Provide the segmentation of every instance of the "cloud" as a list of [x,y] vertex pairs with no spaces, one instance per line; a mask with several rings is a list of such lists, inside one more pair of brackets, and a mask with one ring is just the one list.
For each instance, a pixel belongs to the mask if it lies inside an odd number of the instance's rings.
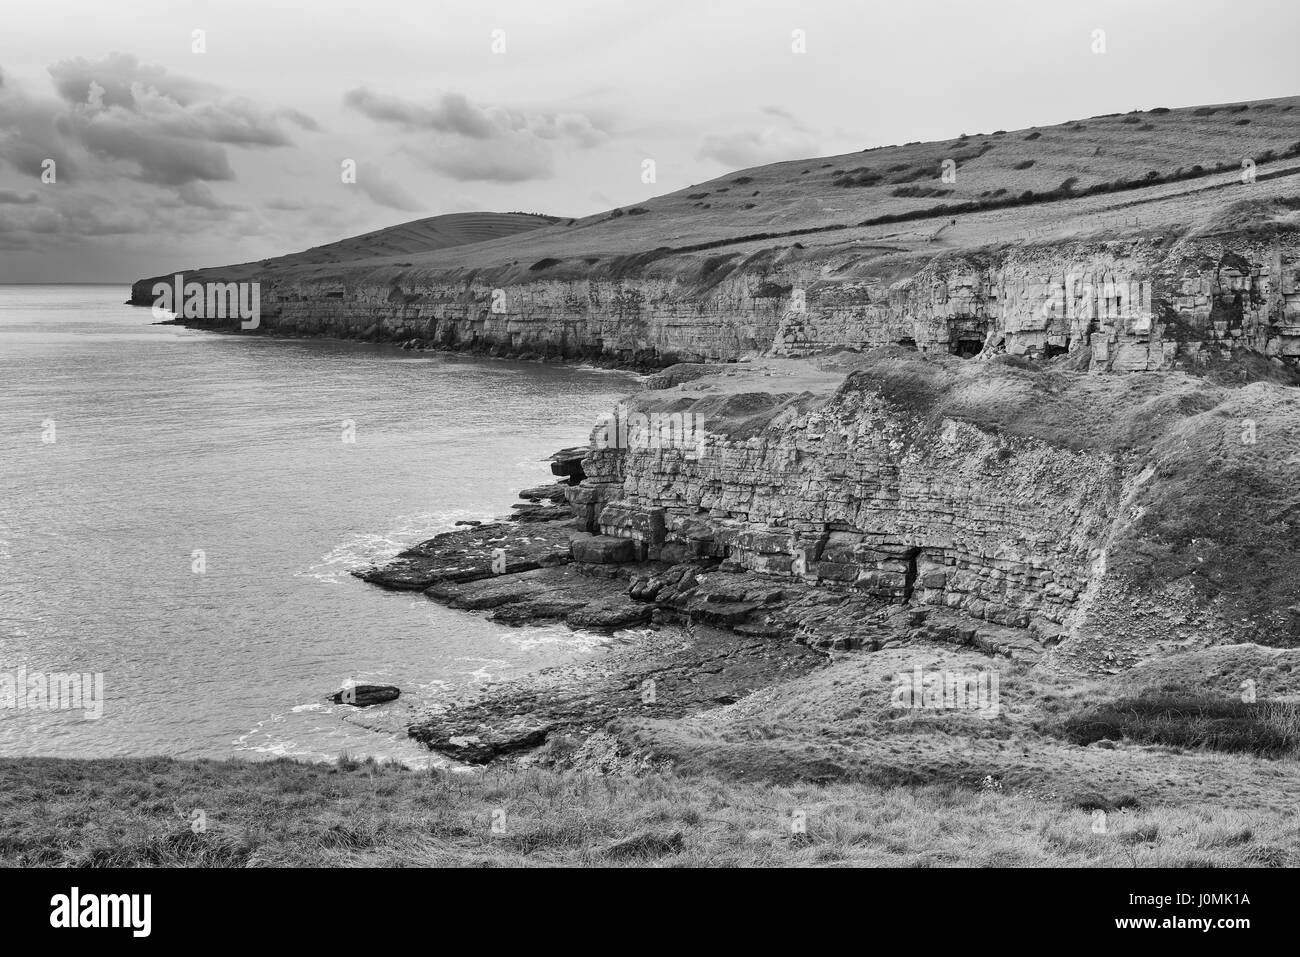
[[291,212],[300,212],[312,209],[311,205],[302,201],[280,198],[273,198],[264,204],[265,208],[273,210]]
[[732,169],[738,169],[809,156],[817,154],[819,148],[816,140],[804,131],[768,126],[754,129],[738,129],[709,135],[704,138],[697,154],[699,158],[712,159]]
[[428,148],[408,148],[423,165],[459,181],[519,182],[550,177],[554,172],[554,144],[587,149],[604,142],[610,136],[601,124],[582,112],[520,109],[475,104],[462,94],[454,92],[444,94],[431,104],[422,104],[360,88],[345,93],[344,104],[377,122],[393,124],[409,132],[430,134]]
[[74,140],[63,127],[64,109],[57,100],[29,97],[9,79],[0,85],[0,166],[8,165],[33,178],[40,178],[43,163],[48,159],[55,160],[59,177],[66,179],[76,176],[80,166],[71,156],[78,147]]
[[85,103],[91,83],[101,88],[103,107],[134,108],[138,88],[149,89],[183,107],[205,98],[211,98],[219,92],[210,85],[172,74],[161,67],[142,65],[131,54],[112,53],[100,61],[91,61],[81,58],[62,61],[48,68],[57,91],[68,104]]
[[376,94],[364,88],[345,93],[344,104],[379,122],[395,123],[409,130],[425,130],[452,134],[475,139],[488,139],[499,131],[496,122],[483,110],[472,105],[464,95],[456,93],[445,94],[434,106],[422,106],[391,96]]
[[384,207],[406,212],[423,212],[427,207],[412,195],[400,184],[389,178],[378,169],[368,165],[360,165],[357,171],[356,187],[375,203]]
[[[260,228],[255,216],[245,207],[221,200],[210,185],[234,181],[233,150],[271,150],[293,146],[288,129],[315,130],[313,118],[296,110],[263,107],[243,98],[228,96],[220,88],[143,64],[130,54],[114,53],[100,60],[72,59],[48,67],[53,94],[30,93],[15,83],[11,74],[0,74],[0,195],[5,249],[36,250],[83,246],[97,237],[204,232],[243,235]],[[56,180],[28,191],[23,184],[39,182],[46,160],[55,160]]]
[[568,139],[585,148],[594,147],[608,139],[609,134],[584,113],[562,113],[551,116],[536,117],[530,128],[537,136],[547,139]]
[[166,69],[141,64],[130,54],[115,53],[97,62],[81,58],[59,62],[48,69],[59,99],[31,99],[10,84],[0,85],[0,127],[14,130],[13,136],[0,137],[0,160],[36,176],[45,157],[57,160],[61,179],[82,170],[88,157],[98,161],[97,178],[125,176],[172,187],[200,181],[221,182],[235,177],[224,147],[275,148],[293,145],[282,125],[282,118],[302,128],[311,128],[315,122],[303,113],[285,110],[269,112],[244,99],[223,96],[218,88],[169,73]]
[[321,128],[318,122],[310,116],[300,111],[294,109],[284,108],[277,111],[277,116],[282,116],[302,129],[311,132],[319,132]]
[[427,151],[405,150],[424,166],[460,182],[473,181],[515,183],[549,178],[554,175],[553,154],[547,144],[535,138],[518,134],[489,141],[452,141],[441,143],[434,149]]
[[246,208],[236,204],[229,203],[219,200],[208,185],[202,182],[189,182],[180,186],[176,191],[177,197],[181,203],[187,206],[210,210],[240,210]]
[[789,111],[777,105],[767,105],[762,108],[761,112],[767,115],[775,116],[784,120],[797,127],[801,126],[800,121]]
[[69,237],[78,242],[90,237],[149,233],[157,229],[154,212],[146,210],[117,206],[98,197],[79,195],[65,196],[58,209],[42,205],[24,205],[12,210],[0,219],[0,231],[17,237],[15,245],[20,245],[25,236],[30,245],[32,237]]
[[116,117],[104,116],[78,130],[81,142],[91,153],[105,160],[126,162],[136,165],[136,176],[142,181],[156,184],[178,186],[198,181],[227,181],[235,178],[227,154],[216,144],[159,134],[155,131],[141,129]]

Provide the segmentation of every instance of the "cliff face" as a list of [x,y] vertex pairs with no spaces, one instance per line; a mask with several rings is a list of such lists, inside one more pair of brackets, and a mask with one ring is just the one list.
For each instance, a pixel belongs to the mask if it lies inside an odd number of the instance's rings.
[[[850,361],[843,386],[834,392],[745,392],[743,384],[706,379],[638,398],[626,414],[645,414],[652,436],[609,449],[599,427],[584,466],[588,477],[569,497],[580,524],[592,532],[635,540],[646,558],[674,561],[718,557],[728,567],[896,603],[955,612],[975,622],[1025,629],[1040,646],[1093,666],[1130,663],[1163,648],[1233,639],[1289,645],[1300,638],[1295,582],[1298,517],[1281,480],[1291,456],[1300,463],[1300,406],[1289,388],[1257,384],[1246,390],[1223,390],[1178,373],[1150,375],[1139,389],[1124,389],[1122,378],[1021,369],[1006,360],[978,364],[949,359],[927,361],[895,355]],[[1233,485],[1255,502],[1228,509]],[[1194,469],[1200,489],[1171,478]],[[1243,442],[1242,423],[1250,417],[1256,432]],[[753,372],[733,376],[754,385]]]
[[[736,281],[714,291],[708,303],[697,302],[675,279],[648,277],[632,281],[592,279],[548,280],[498,285],[476,279],[442,282],[403,282],[400,278],[378,285],[303,281],[262,287],[262,331],[279,334],[312,335],[418,344],[422,348],[516,356],[603,361],[629,366],[659,366],[694,359],[732,359],[769,349],[777,327],[779,308],[775,300],[754,299],[745,283]],[[230,329],[238,323],[216,321],[214,325]]]
[[808,276],[794,278],[807,285],[807,309],[784,312],[775,341],[784,354],[801,355],[836,346],[910,344],[925,352],[964,355],[1001,352],[1047,358],[1086,348],[1089,352],[1087,367],[1095,371],[1144,371],[1194,365],[1211,355],[1251,352],[1292,362],[1300,356],[1300,251],[1293,242],[1258,242],[1243,236],[1232,240],[1178,242],[1142,240],[1096,244],[1071,243],[1048,249],[1017,250],[991,257],[959,255],[938,258],[916,274],[890,286],[869,282],[839,282]]
[[[839,249],[768,248],[744,254],[663,256],[626,271],[620,266],[582,270],[498,268],[433,279],[394,268],[358,278],[274,278],[261,284],[261,332],[399,342],[422,348],[594,361],[646,368],[684,361],[728,361],[769,352],[797,357],[836,348],[866,349],[901,343],[925,354],[1009,354],[1045,358],[1074,353],[1092,371],[1143,371],[1193,367],[1209,359],[1251,353],[1293,364],[1300,360],[1300,247],[1292,234],[1263,241],[1241,234],[1217,239],[1142,239],[933,256],[878,257]],[[150,303],[151,279],[133,287],[133,302]],[[193,324],[235,327],[235,321],[193,319]],[[215,281],[202,271],[193,279]]]
[[621,468],[591,462],[589,476],[623,475],[614,500],[600,510],[596,523],[603,533],[654,539],[636,532],[639,513],[663,508],[663,546],[684,556],[720,556],[753,571],[847,585],[883,599],[957,608],[994,623],[1027,627],[1033,622],[1053,632],[1076,608],[1103,536],[1131,473],[1116,457],[1058,449],[1041,442],[1000,438],[953,419],[921,424],[893,410],[878,396],[852,379],[834,402],[745,440],[718,439],[696,459],[677,449],[658,455],[596,451],[592,457],[624,456]]

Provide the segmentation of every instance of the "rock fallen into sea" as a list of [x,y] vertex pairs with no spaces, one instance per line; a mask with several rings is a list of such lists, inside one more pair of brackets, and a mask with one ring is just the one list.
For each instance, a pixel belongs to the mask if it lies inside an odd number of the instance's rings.
[[565,489],[570,486],[566,483],[557,482],[524,489],[519,493],[519,497],[532,502],[543,501],[549,501],[555,504],[564,504],[566,500]]
[[383,685],[360,684],[346,687],[327,698],[335,704],[346,703],[358,707],[366,707],[384,703],[395,700],[400,696],[400,689],[395,686]]
[[565,449],[555,453],[550,457],[551,471],[556,476],[566,479],[569,485],[577,487],[586,477],[582,462],[589,451],[588,446],[579,446]]

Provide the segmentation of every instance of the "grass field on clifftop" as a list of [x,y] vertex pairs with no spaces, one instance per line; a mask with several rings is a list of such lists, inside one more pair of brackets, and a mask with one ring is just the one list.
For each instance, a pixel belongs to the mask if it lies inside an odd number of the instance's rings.
[[[1102,831],[1095,811],[999,793],[944,786],[878,788],[861,784],[776,786],[656,773],[632,778],[535,770],[453,774],[342,760],[336,765],[178,761],[166,759],[75,761],[25,759],[0,761],[0,865],[9,866],[692,866],[1282,866],[1295,863],[1300,827],[1292,816],[1168,808],[1111,811]],[[197,834],[191,825],[195,810],[206,815],[206,830]],[[801,813],[804,831],[792,826]]]

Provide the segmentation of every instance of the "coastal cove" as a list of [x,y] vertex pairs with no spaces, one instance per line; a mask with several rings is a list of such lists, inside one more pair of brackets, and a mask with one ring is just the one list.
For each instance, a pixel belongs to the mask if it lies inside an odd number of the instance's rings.
[[[347,679],[400,685],[391,719],[450,690],[589,656],[607,641],[602,635],[560,627],[520,630],[443,608],[420,597],[380,592],[348,573],[464,520],[485,520],[507,512],[519,489],[551,480],[547,459],[554,449],[584,440],[593,419],[636,385],[632,375],[595,369],[405,353],[391,346],[217,335],[154,323],[149,311],[127,307],[121,286],[0,286],[0,619],[0,664],[6,670],[103,676],[103,715],[92,720],[79,711],[7,709],[0,713],[0,757],[140,756],[335,759],[342,753],[419,762],[428,754],[398,730],[378,734],[356,722],[362,713],[324,700]],[[365,723],[402,724],[366,713]]]

